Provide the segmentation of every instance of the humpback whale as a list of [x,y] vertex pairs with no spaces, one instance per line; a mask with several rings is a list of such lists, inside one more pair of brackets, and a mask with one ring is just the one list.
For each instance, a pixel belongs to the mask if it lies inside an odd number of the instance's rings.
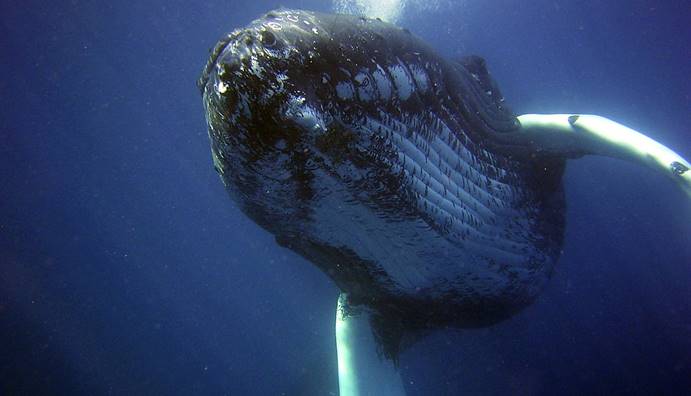
[[273,11],[222,38],[215,46],[198,82],[203,98],[213,163],[232,199],[249,218],[274,235],[277,243],[296,252],[328,274],[342,292],[337,305],[336,332],[340,394],[404,395],[396,364],[397,355],[406,342],[433,328],[487,326],[509,318],[536,299],[550,277],[561,252],[565,226],[565,201],[562,180],[566,161],[591,154],[617,157],[651,166],[669,177],[691,196],[691,163],[646,135],[600,116],[575,114],[513,114],[481,57],[470,56],[450,61],[405,29],[371,18],[285,9]]

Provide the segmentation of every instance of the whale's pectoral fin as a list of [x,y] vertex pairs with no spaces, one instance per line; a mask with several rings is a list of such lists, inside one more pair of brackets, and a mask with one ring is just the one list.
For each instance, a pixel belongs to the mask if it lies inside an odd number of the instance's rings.
[[546,115],[538,114],[526,114],[518,117],[521,127],[515,132],[500,137],[504,142],[529,147],[531,152],[546,155],[553,155],[574,158],[590,154],[609,156],[643,164],[660,171],[675,181],[691,199],[691,164],[668,147],[639,132],[604,117],[593,115],[555,114]]
[[382,352],[373,327],[373,314],[369,308],[362,306],[355,309],[349,306],[347,294],[343,293],[339,298],[336,314],[336,333],[338,364],[339,390],[341,396],[363,396],[367,395],[386,396],[405,396],[405,391],[401,377],[396,364],[392,359]]

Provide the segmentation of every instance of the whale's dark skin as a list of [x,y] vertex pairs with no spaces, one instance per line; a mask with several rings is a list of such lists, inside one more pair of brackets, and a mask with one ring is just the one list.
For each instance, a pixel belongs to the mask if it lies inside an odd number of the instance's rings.
[[486,326],[507,318],[534,300],[551,274],[562,247],[564,229],[563,158],[527,155],[522,147],[504,147],[497,137],[516,132],[519,126],[480,57],[469,57],[456,61],[447,60],[408,31],[374,19],[291,10],[274,11],[223,38],[214,49],[198,83],[205,106],[214,162],[232,198],[251,219],[274,235],[278,243],[298,253],[325,271],[348,296],[351,306],[365,304],[377,312],[383,324],[381,338],[390,340],[387,350],[395,353],[399,331],[441,326]]

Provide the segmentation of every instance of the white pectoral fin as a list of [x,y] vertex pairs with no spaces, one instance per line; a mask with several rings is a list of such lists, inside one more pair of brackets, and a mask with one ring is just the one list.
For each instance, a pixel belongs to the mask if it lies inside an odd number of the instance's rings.
[[691,199],[691,164],[668,147],[637,131],[604,117],[593,115],[563,114],[526,114],[518,117],[522,127],[514,136],[530,145],[535,151],[567,156],[591,154],[614,157],[644,164],[663,173],[675,181]]
[[366,309],[359,313],[348,312],[347,305],[347,294],[340,294],[336,316],[336,334],[340,396],[405,396],[405,391],[400,374],[394,362],[379,352],[375,336],[370,322],[371,314]]

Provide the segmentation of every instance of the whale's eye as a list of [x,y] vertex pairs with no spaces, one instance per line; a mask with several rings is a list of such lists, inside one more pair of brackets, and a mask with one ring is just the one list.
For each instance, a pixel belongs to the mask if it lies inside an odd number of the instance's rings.
[[271,47],[275,45],[276,43],[276,38],[274,34],[272,32],[268,31],[263,31],[261,34],[261,41],[263,45],[267,47]]

